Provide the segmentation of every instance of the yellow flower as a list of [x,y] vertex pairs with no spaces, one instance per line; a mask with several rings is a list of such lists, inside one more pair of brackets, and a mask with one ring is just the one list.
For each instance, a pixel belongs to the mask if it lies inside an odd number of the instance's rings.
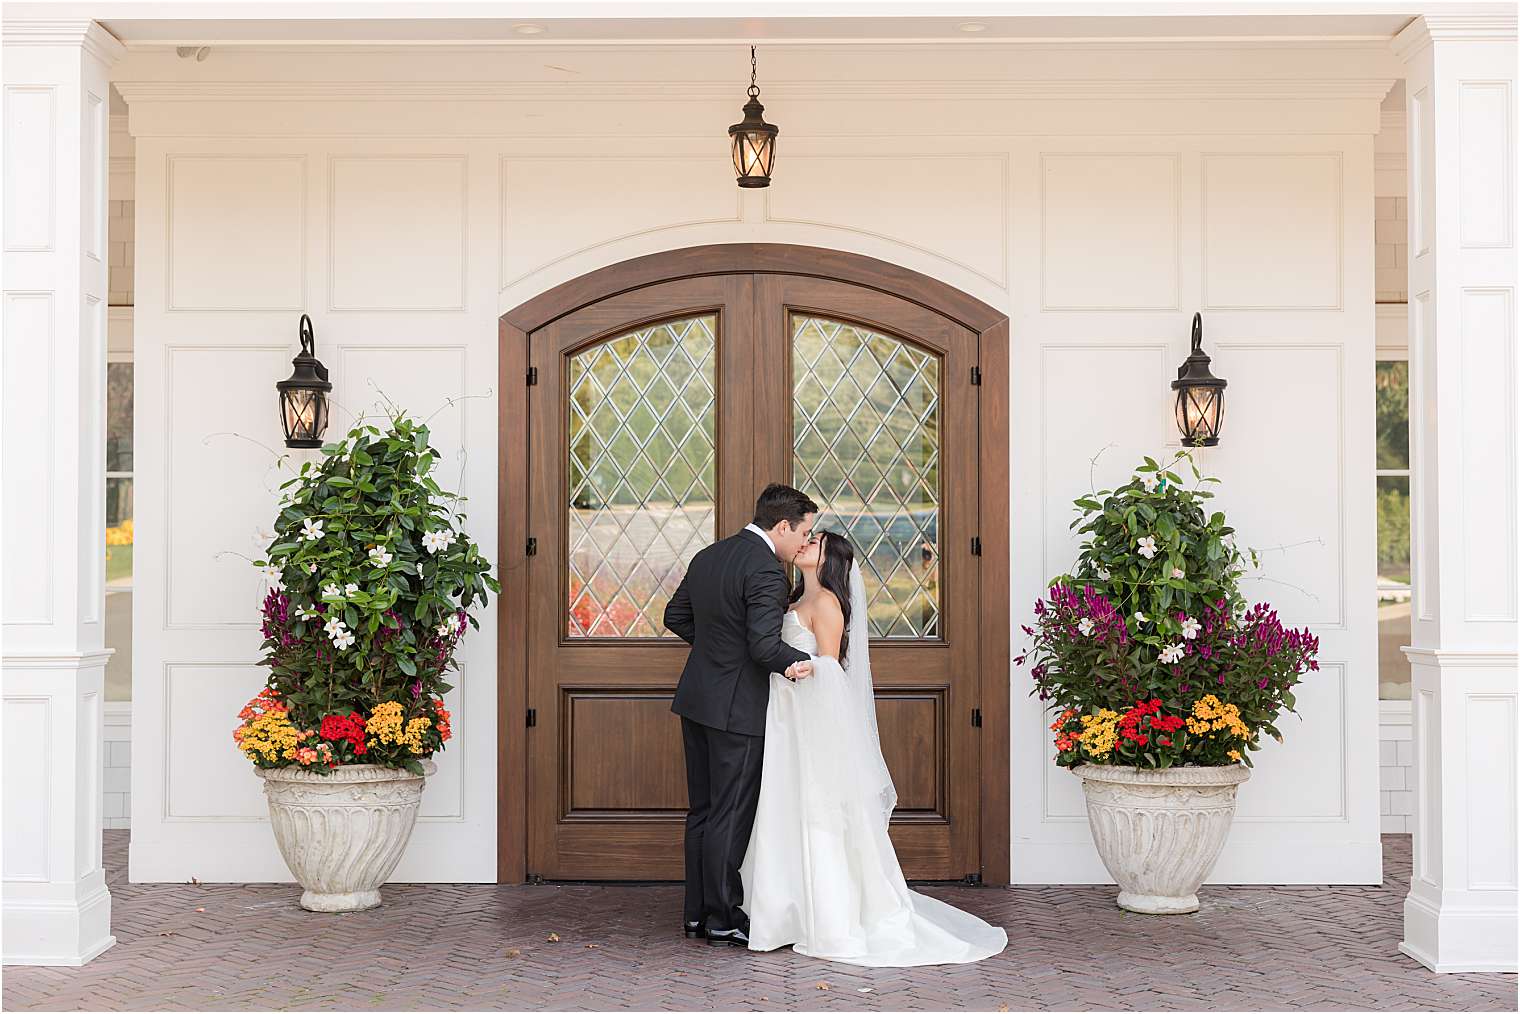
[[1119,715],[1114,711],[1102,708],[1097,715],[1081,715],[1080,720],[1083,727],[1080,740],[1082,748],[1088,755],[1097,758],[1103,757],[1111,752],[1117,740],[1117,726]]
[[398,702],[386,702],[377,706],[366,723],[366,732],[382,743],[407,746],[413,754],[422,754],[425,748],[421,739],[432,724],[431,720],[425,717],[414,718],[409,721],[403,721],[403,708]]
[[242,734],[237,740],[239,748],[252,760],[270,763],[280,759],[295,759],[300,734],[289,721],[285,711],[269,711],[257,716],[241,729]]
[[1232,761],[1239,761],[1242,755],[1241,755],[1240,751],[1231,749],[1227,755]]

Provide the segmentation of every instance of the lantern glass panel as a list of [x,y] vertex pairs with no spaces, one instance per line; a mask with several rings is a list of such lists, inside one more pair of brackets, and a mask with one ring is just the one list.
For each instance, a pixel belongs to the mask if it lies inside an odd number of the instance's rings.
[[1184,443],[1188,445],[1202,445],[1217,441],[1222,415],[1222,389],[1214,387],[1185,387],[1178,390],[1176,402],[1176,422]]
[[281,391],[282,418],[287,442],[298,441],[310,444],[320,444],[328,423],[328,405],[326,392],[307,388],[289,388]]
[[770,174],[774,151],[774,136],[766,132],[758,131],[739,131],[733,135],[733,156],[736,172],[742,178],[768,177]]

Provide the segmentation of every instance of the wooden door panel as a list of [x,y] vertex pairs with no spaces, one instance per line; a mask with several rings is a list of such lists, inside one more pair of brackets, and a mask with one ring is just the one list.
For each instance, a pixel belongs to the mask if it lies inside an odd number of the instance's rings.
[[[817,333],[796,339],[902,351],[837,365],[883,413],[879,429],[899,441],[898,472],[888,475],[879,459],[891,447],[877,433],[874,460],[857,469],[873,484],[902,491],[892,504],[857,491],[856,521],[880,535],[871,581],[896,598],[876,603],[871,620],[880,627],[871,647],[883,752],[900,796],[891,831],[904,872],[914,879],[958,879],[978,869],[978,749],[969,715],[977,703],[977,567],[969,551],[976,524],[974,334],[916,303],[867,287],[798,276],[744,274],[682,279],[622,292],[552,321],[529,336],[529,359],[540,379],[530,395],[529,532],[540,548],[529,560],[528,705],[540,715],[528,738],[528,873],[552,879],[679,879],[686,794],[679,721],[668,709],[688,648],[659,629],[654,593],[690,545],[661,542],[668,526],[687,525],[697,507],[625,466],[641,454],[650,426],[636,411],[658,372],[638,357],[681,342],[658,328],[666,322],[710,315],[713,340],[712,504],[700,542],[724,537],[744,526],[758,490],[768,481],[798,481],[794,452],[798,370],[794,362],[794,328],[814,319]],[[883,384],[898,384],[902,403],[928,415],[898,418]],[[808,361],[803,369],[820,377],[830,370]],[[638,375],[632,394],[617,386]],[[675,424],[656,411],[656,428]]]

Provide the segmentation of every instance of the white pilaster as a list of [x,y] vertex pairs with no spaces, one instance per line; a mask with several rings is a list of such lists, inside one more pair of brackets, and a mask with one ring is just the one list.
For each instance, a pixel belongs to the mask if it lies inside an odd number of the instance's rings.
[[109,68],[121,51],[120,43],[91,21],[6,21],[4,27],[3,411],[6,457],[3,479],[3,673],[4,721],[3,960],[7,963],[80,965],[111,946],[110,903],[101,859],[101,744],[103,727],[104,481],[104,410],[107,291],[107,154]]
[[1406,650],[1412,664],[1415,761],[1414,866],[1401,950],[1436,971],[1515,970],[1517,962],[1517,682],[1517,621],[1520,617],[1517,565],[1516,371],[1515,14],[1488,16],[1428,15],[1412,23],[1394,41],[1407,66],[1407,124],[1409,143],[1409,306],[1413,496],[1413,646]]

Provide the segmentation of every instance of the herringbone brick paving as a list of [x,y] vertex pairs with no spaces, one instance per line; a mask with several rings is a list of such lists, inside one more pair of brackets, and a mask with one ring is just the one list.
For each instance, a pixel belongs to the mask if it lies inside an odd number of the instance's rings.
[[1385,836],[1385,882],[1379,887],[1205,888],[1203,911],[1193,916],[1147,917],[1122,913],[1108,887],[930,888],[929,892],[1008,928],[1011,947],[995,959],[969,966],[896,970],[854,968],[781,952],[758,954],[711,948],[675,933],[680,907],[676,886],[392,886],[381,909],[341,917],[304,913],[289,885],[133,885],[125,882],[126,831],[107,831],[107,868],[114,899],[116,946],[82,969],[12,967],[4,969],[4,1010],[257,1010],[534,1009],[573,1010],[761,1010],[1128,1009],[1199,1010],[1305,1009],[1515,1011],[1516,977],[1504,974],[1434,975],[1396,951],[1410,863],[1409,836]]

